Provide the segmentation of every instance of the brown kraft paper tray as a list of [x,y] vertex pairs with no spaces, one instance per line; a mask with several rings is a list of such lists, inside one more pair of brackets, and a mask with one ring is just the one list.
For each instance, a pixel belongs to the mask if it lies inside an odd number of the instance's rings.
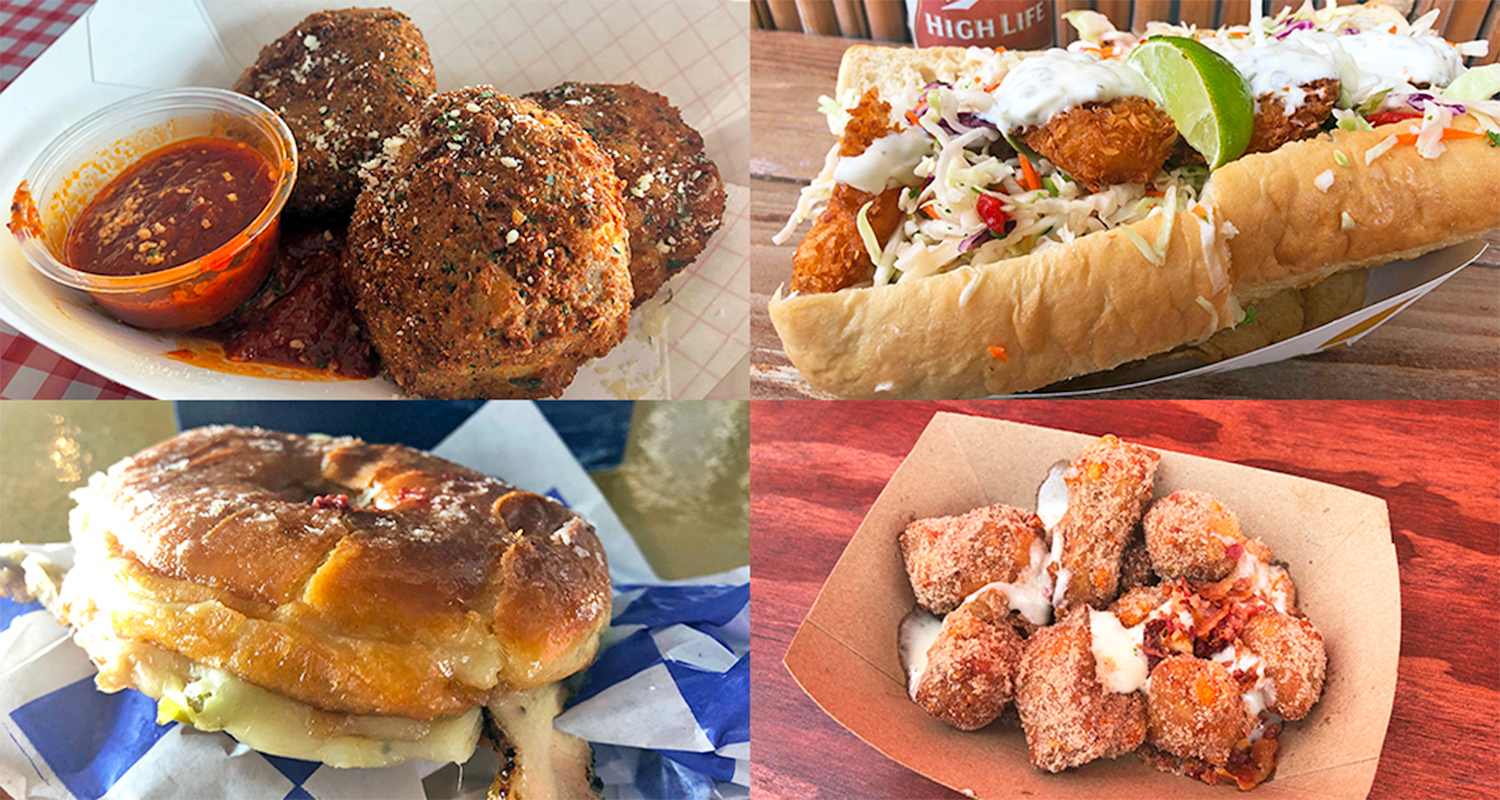
[[[1012,707],[994,724],[976,733],[961,732],[928,716],[908,699],[897,643],[899,623],[915,606],[896,538],[914,519],[959,513],[998,502],[1034,511],[1037,491],[1053,462],[1073,459],[1095,436],[942,412],[935,416],[869,511],[825,583],[784,658],[785,665],[807,694],[840,724],[890,758],[928,778],[970,796],[1048,798],[1153,798],[1230,797],[1240,794],[1232,785],[1211,786],[1149,768],[1134,754],[1099,760],[1053,776],[1030,766],[1024,735]],[[1163,457],[1156,477],[1156,498],[1186,487],[1207,491],[1238,515],[1247,536],[1262,538],[1288,567],[1297,588],[1298,605],[1322,630],[1328,657],[1327,679],[1321,700],[1305,719],[1285,725],[1275,776],[1252,791],[1256,798],[1366,797],[1374,778],[1395,692],[1400,641],[1400,586],[1386,503],[1378,498],[1318,481],[1162,450]]]

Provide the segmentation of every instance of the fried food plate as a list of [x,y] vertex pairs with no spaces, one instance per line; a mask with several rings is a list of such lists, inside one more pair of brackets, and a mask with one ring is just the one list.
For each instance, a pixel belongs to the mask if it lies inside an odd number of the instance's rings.
[[[828,715],[886,756],[932,780],[972,797],[1093,798],[1224,798],[1241,794],[1228,786],[1209,786],[1153,769],[1132,753],[1052,775],[1032,768],[1024,734],[1013,713],[976,732],[963,732],[931,717],[907,697],[907,678],[898,653],[898,628],[916,604],[897,540],[912,519],[958,514],[997,502],[1035,511],[1039,487],[1053,463],[1072,460],[1098,437],[944,412],[935,416],[865,517],[798,630],[783,661],[798,683]],[[1298,604],[1324,635],[1329,668],[1322,698],[1306,718],[1283,729],[1276,773],[1247,796],[1255,798],[1327,797],[1364,798],[1373,782],[1395,693],[1401,622],[1399,574],[1386,503],[1378,498],[1316,481],[1165,450],[1137,440],[1162,454],[1153,496],[1160,498],[1185,487],[1206,491],[1238,515],[1247,537],[1260,537],[1289,568],[1298,590]]]
[[[39,152],[60,132],[98,108],[146,90],[195,85],[229,87],[258,50],[306,14],[330,4],[292,0],[246,8],[187,0],[158,0],[146,11],[137,3],[102,0],[54,43],[0,95],[0,193],[8,199]],[[239,373],[202,368],[169,357],[188,337],[137,330],[114,320],[83,295],[51,282],[28,264],[11,233],[0,231],[0,318],[42,345],[103,376],[150,395],[169,398],[372,399],[399,398],[406,394],[390,379],[346,380],[314,372],[250,365]],[[675,361],[664,303],[671,297],[666,291],[634,313],[626,341],[605,357],[584,364],[564,398],[667,397],[673,391],[668,361]],[[428,17],[461,8],[454,6],[421,6],[416,20],[431,44],[441,88],[508,77],[471,70],[467,53],[462,64],[442,64],[441,41],[454,35],[451,24],[424,23]],[[688,273],[710,270],[715,284],[731,279],[734,263],[726,270],[710,265],[726,258],[715,241]],[[689,298],[678,298],[691,311],[733,319],[722,298],[698,309]],[[542,78],[515,74],[515,95],[535,88],[524,81]],[[629,81],[633,75],[622,73],[609,78]],[[689,89],[678,105],[695,99]],[[692,335],[707,334],[701,325],[693,327]],[[141,49],[139,42],[149,38],[153,47]],[[681,289],[690,282],[686,277],[675,282]],[[704,103],[718,95],[704,94]]]

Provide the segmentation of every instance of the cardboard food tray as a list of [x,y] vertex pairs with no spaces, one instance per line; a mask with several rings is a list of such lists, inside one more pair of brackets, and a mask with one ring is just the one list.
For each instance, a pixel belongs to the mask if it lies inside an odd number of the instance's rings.
[[[840,724],[893,760],[939,783],[976,797],[1089,798],[1153,797],[1157,798],[1228,797],[1240,794],[1233,786],[1210,786],[1149,768],[1133,754],[1098,761],[1055,775],[1032,768],[1023,734],[1013,710],[982,731],[965,733],[931,718],[909,700],[897,646],[898,624],[915,607],[896,537],[916,518],[955,514],[996,502],[1034,510],[1037,490],[1053,463],[1072,459],[1097,437],[942,412],[935,416],[873,505],[828,578],[785,655],[785,665],[809,696]],[[1251,794],[1259,798],[1318,797],[1364,798],[1373,782],[1394,696],[1400,640],[1400,587],[1386,504],[1379,498],[1311,480],[1163,450],[1155,496],[1186,487],[1208,491],[1238,515],[1247,536],[1261,537],[1287,565],[1298,589],[1298,604],[1324,635],[1329,667],[1323,697],[1307,717],[1284,727],[1277,772]]]

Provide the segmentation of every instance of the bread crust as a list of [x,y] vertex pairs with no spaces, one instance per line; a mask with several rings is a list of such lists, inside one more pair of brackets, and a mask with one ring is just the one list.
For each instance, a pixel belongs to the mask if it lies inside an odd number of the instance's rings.
[[[1197,218],[1180,211],[1164,264],[1155,266],[1116,228],[1026,256],[882,287],[847,289],[832,294],[773,296],[768,309],[790,359],[814,387],[848,398],[967,398],[1032,390],[1075,376],[1105,370],[1198,340],[1239,321],[1241,307],[1287,289],[1306,287],[1336,273],[1412,257],[1464,241],[1500,225],[1500,204],[1475,200],[1500,196],[1500,151],[1483,138],[1443,142],[1449,150],[1436,159],[1423,159],[1411,145],[1398,145],[1367,166],[1364,153],[1391,133],[1406,132],[1407,122],[1369,132],[1336,131],[1232,162],[1214,173],[1204,197],[1219,224],[1205,248]],[[933,80],[950,80],[967,60],[964,48],[899,49],[858,46],[847,50],[839,72],[839,94],[875,87],[887,95]],[[1229,285],[1216,292],[1205,254],[1228,266]],[[1153,243],[1161,216],[1128,226]],[[1313,179],[1332,169],[1335,183],[1325,192],[1315,188]],[[961,297],[974,275],[983,276],[966,303]],[[1473,118],[1459,118],[1454,127],[1474,129]],[[1343,214],[1353,218],[1355,228],[1345,231]],[[1334,150],[1341,151],[1350,166],[1340,166]]]
[[610,612],[610,587],[602,548],[589,524],[559,504],[422,452],[350,439],[309,438],[254,429],[215,427],[189,431],[132,457],[91,480],[72,518],[79,562],[62,587],[66,621],[80,629],[102,621],[117,638],[146,642],[325,711],[430,719],[467,712],[498,686],[522,691],[559,680],[591,662]]
[[[789,357],[813,385],[845,398],[946,397],[963,398],[1013,392],[1105,369],[1206,336],[1235,320],[1240,312],[1227,284],[1216,291],[1208,263],[1227,264],[1228,252],[1221,226],[1212,229],[1207,259],[1201,221],[1188,211],[1177,213],[1163,265],[1155,265],[1118,229],[1080,238],[1070,247],[1055,247],[1025,256],[879,288],[850,289],[833,293],[771,298],[768,309]],[[1163,217],[1157,216],[1128,226],[1153,243]],[[971,280],[979,281],[966,303],[962,297]]]

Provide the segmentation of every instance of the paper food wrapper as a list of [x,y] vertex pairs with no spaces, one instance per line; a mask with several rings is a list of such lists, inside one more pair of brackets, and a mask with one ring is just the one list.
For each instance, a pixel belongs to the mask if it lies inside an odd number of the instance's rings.
[[[784,663],[804,690],[839,723],[889,757],[936,782],[976,797],[1091,798],[1225,798],[1239,791],[1159,772],[1129,753],[1115,760],[1101,759],[1054,776],[1031,767],[1023,731],[1011,712],[981,731],[965,733],[932,718],[908,699],[897,643],[899,623],[916,606],[896,539],[909,523],[920,518],[956,514],[997,502],[1035,510],[1037,492],[1052,463],[1073,459],[1096,437],[942,412],[936,415],[878,498],[844,552],[790,646]],[[1307,718],[1284,726],[1277,772],[1249,796],[1260,798],[1319,797],[1364,798],[1374,778],[1395,691],[1400,632],[1399,578],[1386,505],[1378,498],[1311,480],[1163,450],[1155,496],[1186,488],[1205,490],[1237,514],[1247,536],[1262,538],[1287,565],[1298,591],[1298,606],[1321,629],[1329,665],[1323,696]]]
[[[567,82],[635,82],[668,98],[704,137],[706,153],[717,163],[728,194],[723,226],[697,260],[632,315],[628,338],[608,355],[585,364],[563,396],[570,399],[696,399],[734,395],[735,369],[748,370],[749,159],[748,6],[741,0],[678,3],[665,0],[636,0],[599,4],[577,0],[380,0],[410,15],[429,45],[439,92],[483,82],[513,96]],[[0,95],[1,190],[8,197],[35,156],[62,130],[100,107],[146,90],[185,86],[229,87],[265,46],[288,31],[306,15],[331,6],[324,0],[101,0]],[[235,397],[388,398],[401,392],[390,380],[318,382],[277,380],[203,370],[164,357],[180,346],[175,335],[136,330],[115,321],[80,293],[65,289],[35,272],[8,233],[0,233],[0,278],[9,290],[0,300],[0,317],[33,338],[91,369],[147,393],[179,399]]]
[[1254,367],[1352,345],[1455,275],[1482,255],[1489,245],[1476,239],[1404,261],[1395,261],[1368,269],[1365,298],[1362,307],[1342,317],[1291,337],[1221,361],[1205,364],[1201,360],[1184,357],[1133,364],[1059,383],[1034,393],[1057,397],[1089,395],[1121,389],[1135,388],[1173,380]]
[[[532,403],[491,401],[432,449],[436,454],[565,502],[591,519],[608,555],[615,588],[613,618],[594,666],[572,681],[578,688],[555,727],[596,743],[596,769],[609,798],[677,797],[702,799],[747,797],[749,778],[749,594],[747,569],[712,578],[724,584],[661,585],[605,499]],[[223,733],[206,733],[181,724],[156,725],[156,702],[133,689],[107,695],[94,688],[95,669],[86,654],[39,604],[21,604],[0,597],[0,738],[0,788],[15,798],[404,798],[483,798],[499,762],[483,743],[464,767],[419,761],[378,769],[337,769],[306,761],[262,755]],[[26,546],[71,562],[71,544]]]

